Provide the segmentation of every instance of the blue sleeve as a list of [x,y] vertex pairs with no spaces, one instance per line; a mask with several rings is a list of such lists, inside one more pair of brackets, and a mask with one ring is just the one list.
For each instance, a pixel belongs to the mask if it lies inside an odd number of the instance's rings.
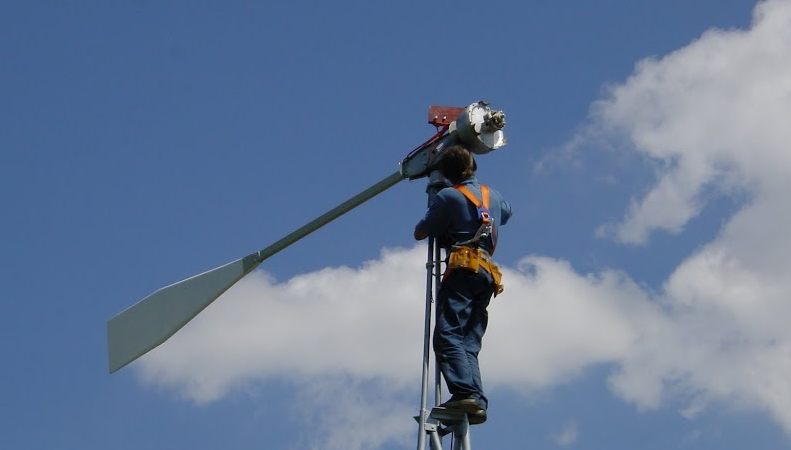
[[450,219],[446,202],[442,196],[438,195],[431,202],[423,219],[416,225],[416,229],[424,232],[431,237],[440,237],[447,233],[450,226]]
[[505,225],[513,214],[513,212],[510,204],[504,200],[502,200],[501,203],[501,220],[500,225]]

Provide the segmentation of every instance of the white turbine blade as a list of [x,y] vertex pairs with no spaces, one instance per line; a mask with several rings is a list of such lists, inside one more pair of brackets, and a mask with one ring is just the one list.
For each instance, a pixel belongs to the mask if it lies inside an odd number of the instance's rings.
[[387,189],[403,179],[400,170],[396,172],[264,249],[239,260],[163,288],[157,291],[108,321],[108,352],[110,374],[128,364],[164,342],[234,284],[258,266],[261,262],[376,195]]
[[258,252],[238,260],[160,289],[109,320],[107,325],[108,339],[109,372],[113,373],[163,343],[234,284],[258,266]]

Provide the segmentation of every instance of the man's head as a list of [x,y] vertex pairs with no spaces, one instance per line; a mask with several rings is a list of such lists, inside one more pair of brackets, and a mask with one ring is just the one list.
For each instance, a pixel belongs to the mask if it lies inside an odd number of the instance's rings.
[[453,182],[458,182],[473,175],[477,169],[477,165],[472,155],[467,149],[462,146],[457,144],[446,148],[439,163],[439,169],[443,176]]

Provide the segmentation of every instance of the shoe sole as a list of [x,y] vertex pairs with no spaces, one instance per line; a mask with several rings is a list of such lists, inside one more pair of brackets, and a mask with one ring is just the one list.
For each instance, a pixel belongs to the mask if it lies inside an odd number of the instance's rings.
[[465,413],[470,414],[475,414],[483,410],[477,401],[473,400],[469,401],[459,400],[461,401],[451,401],[447,402],[441,406],[447,409],[465,412]]
[[487,419],[487,414],[485,410],[481,409],[473,413],[467,413],[468,419],[470,425],[475,425],[484,423]]

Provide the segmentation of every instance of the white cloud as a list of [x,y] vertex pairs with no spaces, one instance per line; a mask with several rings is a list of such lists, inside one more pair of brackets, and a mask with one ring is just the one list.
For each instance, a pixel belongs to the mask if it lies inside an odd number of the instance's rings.
[[739,191],[747,199],[712,242],[682,261],[665,284],[661,300],[667,310],[665,325],[658,333],[646,333],[637,354],[620,362],[619,370],[610,379],[613,390],[642,407],[657,407],[667,391],[693,395],[698,405],[723,401],[732,406],[766,410],[791,434],[791,334],[786,320],[791,312],[791,283],[787,274],[791,273],[791,208],[787,199],[791,188],[791,125],[791,1],[771,0],[757,5],[751,30],[710,30],[695,42],[663,58],[642,61],[626,83],[612,88],[610,96],[595,105],[595,121],[600,131],[626,136],[633,149],[656,163],[658,182],[645,196],[632,202],[623,221],[612,228],[618,241],[642,244],[656,228],[677,233],[701,211],[711,193],[726,196]]
[[[140,360],[142,377],[148,382],[172,387],[196,402],[209,402],[252,384],[274,380],[288,382],[301,390],[297,410],[323,412],[309,421],[317,424],[324,448],[371,448],[390,440],[414,439],[415,425],[411,417],[418,409],[423,337],[425,267],[425,246],[417,245],[411,249],[385,251],[380,259],[356,268],[324,269],[277,284],[261,270],[249,275],[167,342]],[[635,323],[650,324],[659,313],[635,284],[621,273],[612,272],[580,277],[566,262],[528,256],[515,271],[506,269],[507,291],[495,299],[489,309],[493,325],[486,337],[482,364],[488,386],[531,393],[570,379],[590,365],[622,359],[632,353],[641,332]],[[359,432],[362,418],[376,422],[376,433]]]
[[184,394],[200,402],[212,401],[251,381],[276,378],[295,380],[314,377],[343,376],[351,374],[364,379],[386,379],[391,386],[403,387],[415,372],[404,368],[420,369],[422,333],[422,313],[424,293],[422,264],[414,264],[426,252],[416,249],[409,251],[385,251],[380,260],[369,262],[359,269],[330,268],[296,277],[279,285],[261,271],[256,271],[236,285],[164,345],[159,347],[142,361],[145,378],[182,387]]
[[314,439],[319,439],[310,447],[330,449],[376,448],[386,442],[414,439],[415,423],[411,416],[418,412],[419,396],[414,390],[420,383],[425,292],[425,248],[417,247],[411,250],[386,250],[378,260],[368,262],[359,268],[330,268],[296,277],[280,284],[260,270],[247,276],[167,342],[140,360],[141,373],[144,381],[174,388],[188,398],[200,403],[214,401],[236,390],[267,381],[281,381],[296,387],[300,393],[293,411],[308,423]]
[[576,421],[572,420],[568,420],[564,425],[561,431],[553,436],[553,440],[558,446],[567,447],[573,444],[577,441],[578,437],[578,427]]
[[[655,162],[658,182],[647,194],[631,203],[622,222],[609,226],[619,242],[645,243],[656,229],[680,233],[708,201],[707,195],[743,194],[747,201],[725,224],[713,241],[689,252],[658,293],[648,292],[620,271],[579,274],[566,262],[540,256],[527,256],[513,269],[505,268],[506,292],[492,302],[482,364],[487,386],[529,393],[569,381],[592,365],[609,364],[614,368],[608,381],[614,393],[642,409],[659,408],[669,397],[680,396],[691,406],[682,412],[691,419],[713,404],[767,412],[791,435],[791,300],[791,203],[791,151],[791,0],[771,0],[758,4],[750,30],[709,30],[695,42],[665,57],[641,62],[627,81],[615,87],[594,109],[594,129],[611,140],[626,136],[631,148]],[[302,390],[301,402],[332,411],[317,418],[326,448],[373,448],[389,440],[415,439],[411,414],[417,410],[423,326],[424,247],[389,251],[359,268],[330,268],[277,283],[260,271],[247,277],[169,341],[140,361],[141,373],[146,381],[173,387],[198,402],[211,401],[251,384],[283,379]],[[377,438],[354,432],[358,419],[376,420]]]
[[394,442],[400,447],[406,447],[415,441],[416,423],[411,418],[417,411],[416,404],[405,403],[405,398],[417,398],[413,388],[411,392],[395,389],[385,380],[370,382],[362,382],[358,379],[347,377],[313,378],[303,386],[296,402],[299,416],[303,423],[310,423],[315,431],[308,436],[310,448],[319,450],[330,449],[342,449],[355,450],[377,448],[388,442]]
[[758,4],[755,10],[753,28],[749,30],[710,30],[693,43],[660,59],[642,60],[625,83],[611,87],[608,96],[595,105],[594,114],[598,129],[609,133],[616,132],[627,138],[639,152],[656,162],[658,182],[647,194],[632,204],[623,222],[617,228],[615,237],[624,242],[643,243],[653,229],[662,229],[676,233],[681,231],[686,223],[698,214],[705,203],[704,194],[707,188],[723,195],[743,190],[758,195],[788,187],[788,169],[791,165],[791,153],[786,150],[791,137],[791,127],[785,125],[791,113],[791,29],[789,22],[791,4],[786,0],[772,0]]
[[507,292],[494,300],[489,309],[490,317],[494,324],[486,335],[486,351],[480,356],[486,369],[487,384],[505,386],[527,392],[552,386],[569,379],[591,365],[621,359],[630,354],[642,334],[637,324],[648,324],[661,319],[655,306],[648,302],[645,294],[624,274],[611,271],[595,275],[581,275],[576,273],[567,262],[534,256],[523,258],[516,271],[505,270]]

